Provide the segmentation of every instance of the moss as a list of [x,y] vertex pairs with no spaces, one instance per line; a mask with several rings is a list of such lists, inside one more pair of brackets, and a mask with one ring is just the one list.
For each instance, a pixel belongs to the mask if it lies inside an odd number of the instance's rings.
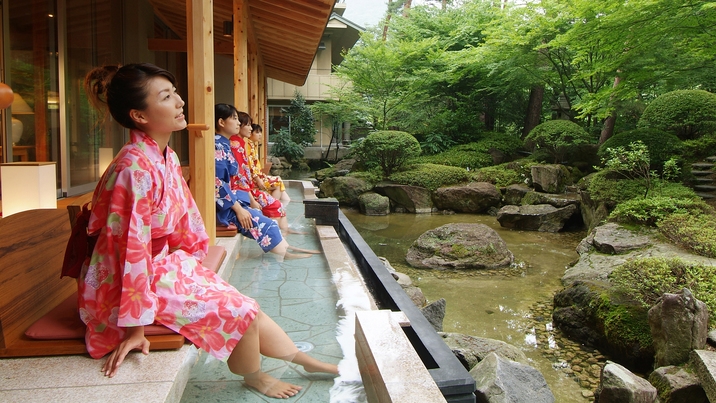
[[591,304],[594,311],[594,315],[598,322],[602,324],[604,334],[608,341],[619,349],[632,350],[636,344],[641,349],[652,349],[653,342],[647,316],[648,310],[643,306],[625,301],[615,303],[612,296],[606,293],[602,293],[598,299]]
[[442,186],[446,186],[468,181],[471,177],[465,169],[449,166],[433,164],[416,164],[406,168],[405,170],[392,174],[389,179],[400,184],[424,187],[433,191]]

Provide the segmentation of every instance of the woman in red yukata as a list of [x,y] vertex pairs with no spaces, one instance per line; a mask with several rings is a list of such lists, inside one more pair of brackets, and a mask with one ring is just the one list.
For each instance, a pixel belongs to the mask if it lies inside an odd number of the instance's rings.
[[150,64],[129,64],[121,67],[107,66],[94,69],[86,76],[85,85],[91,102],[99,109],[109,111],[114,119],[130,131],[130,140],[119,152],[102,177],[94,193],[88,233],[97,237],[94,250],[83,266],[79,281],[79,298],[80,316],[87,325],[86,344],[91,357],[98,358],[110,354],[102,369],[106,376],[113,377],[130,351],[137,349],[148,355],[150,345],[144,334],[144,326],[157,322],[179,333],[218,359],[225,361],[232,372],[243,376],[247,385],[270,397],[287,398],[296,395],[301,388],[274,378],[261,370],[261,355],[282,359],[302,365],[307,372],[337,373],[337,366],[317,360],[298,350],[288,336],[271,318],[261,311],[256,301],[243,295],[213,272],[202,267],[201,263],[206,255],[209,240],[199,211],[182,176],[178,157],[168,145],[172,132],[184,129],[187,125],[183,111],[184,102],[175,89],[175,78],[170,72]]

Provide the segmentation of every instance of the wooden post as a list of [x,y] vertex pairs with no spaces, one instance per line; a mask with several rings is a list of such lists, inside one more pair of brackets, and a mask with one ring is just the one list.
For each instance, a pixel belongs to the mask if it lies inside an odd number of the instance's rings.
[[249,106],[248,59],[248,24],[249,20],[248,9],[248,2],[244,0],[233,0],[233,13],[234,23],[233,28],[234,50],[234,105],[240,111],[250,113]]
[[265,167],[267,162],[268,144],[268,131],[266,115],[267,109],[267,93],[266,89],[267,83],[267,79],[265,75],[265,71],[262,63],[259,63],[258,77],[259,101],[259,121],[263,129],[262,137],[262,144],[264,145],[261,149],[261,158],[263,166]]
[[260,100],[258,86],[259,88],[258,76],[259,78],[258,57],[258,52],[255,45],[250,48],[249,69],[251,73],[249,79],[250,86],[249,89],[250,114],[254,123],[260,123],[259,108],[259,104]]
[[191,191],[204,221],[207,232],[210,238],[210,243],[214,244],[216,232],[216,219],[214,193],[215,172],[214,157],[214,144],[212,132],[199,130],[207,126],[211,128],[214,124],[214,77],[213,0],[187,0],[187,55],[188,77],[188,117],[192,125],[189,130],[189,150],[191,174]]

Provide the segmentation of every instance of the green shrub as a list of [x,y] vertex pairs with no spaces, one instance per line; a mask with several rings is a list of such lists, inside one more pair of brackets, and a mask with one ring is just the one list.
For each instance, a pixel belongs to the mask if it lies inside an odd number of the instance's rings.
[[508,156],[512,155],[524,145],[519,138],[501,133],[491,132],[487,132],[482,134],[478,141],[453,147],[446,151],[430,156],[422,156],[411,162],[418,163],[429,163],[445,165],[470,169],[477,169],[493,165],[493,160],[490,150],[496,150]]
[[564,160],[566,154],[572,146],[591,143],[594,139],[588,133],[577,124],[573,122],[565,120],[551,120],[540,124],[533,129],[525,139],[527,143],[534,145],[533,151],[539,149],[547,151],[552,158],[554,163],[559,163]]
[[[678,293],[684,288],[689,288],[695,297],[706,304],[710,312],[715,312],[716,306],[716,289],[714,275],[714,267],[700,264],[688,263],[676,258],[643,258],[628,261],[613,270],[609,278],[620,290],[633,299],[639,302],[646,308],[652,307],[664,293]],[[713,323],[716,317],[712,314],[709,322]]]
[[651,128],[666,131],[674,134],[682,140],[696,139],[704,135],[716,131],[716,95],[703,90],[677,90],[662,95],[653,100],[645,109],[638,123],[638,128]]
[[716,149],[716,133],[708,133],[697,139],[691,140],[687,140],[682,143],[682,155],[685,160],[692,161],[700,160],[713,155]]
[[271,149],[271,155],[285,158],[290,162],[296,162],[304,156],[304,147],[296,143],[292,140],[288,129],[282,128],[276,136],[275,135],[274,143]]
[[648,129],[637,129],[617,134],[606,141],[599,147],[598,155],[601,159],[606,158],[608,154],[606,150],[609,148],[626,147],[632,142],[640,141],[647,147],[649,155],[651,169],[661,170],[665,161],[669,160],[671,157],[680,153],[682,141],[673,134],[655,129]]
[[392,174],[388,179],[401,184],[423,187],[433,191],[440,187],[468,181],[470,178],[470,174],[465,169],[443,165],[429,164],[414,164],[403,171]]
[[366,171],[354,171],[347,174],[349,176],[355,177],[366,181],[373,185],[377,184],[383,180],[383,175],[381,169],[373,169]]
[[369,169],[375,167],[379,167],[383,172],[386,177],[390,176],[396,169],[400,167],[409,159],[419,156],[421,152],[420,145],[416,139],[408,133],[399,131],[377,131],[370,134],[363,140],[354,146],[352,152]]
[[501,164],[503,165],[482,168],[474,172],[472,176],[473,181],[480,182],[489,182],[499,187],[503,187],[519,183],[523,183],[525,178],[518,172],[512,169],[506,168],[506,164]]
[[705,211],[708,211],[708,205],[698,198],[691,199],[685,198],[676,198],[660,196],[654,196],[646,198],[635,198],[618,204],[609,217],[617,222],[650,225],[655,225],[662,220],[673,214],[700,214]]
[[661,233],[673,242],[700,255],[709,257],[716,258],[716,215],[712,214],[673,214],[658,222],[657,225]]
[[[625,201],[643,196],[644,186],[640,180],[618,179],[614,178],[612,173],[605,171],[601,171],[591,175],[585,179],[586,187],[583,183],[581,186],[586,189],[589,194],[591,199],[596,202],[603,202],[612,207]],[[669,182],[654,180],[651,196],[654,197],[659,196],[663,197],[692,199],[697,197],[693,190],[679,183]]]

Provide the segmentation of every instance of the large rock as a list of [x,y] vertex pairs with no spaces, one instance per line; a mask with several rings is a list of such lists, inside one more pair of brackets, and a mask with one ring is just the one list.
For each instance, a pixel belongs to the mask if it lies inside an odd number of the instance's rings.
[[659,367],[650,374],[648,380],[656,389],[662,403],[708,403],[708,399],[696,375],[676,366]]
[[386,197],[373,192],[367,192],[360,195],[358,200],[360,212],[369,216],[382,216],[390,214],[390,200]]
[[533,191],[532,189],[525,185],[521,184],[514,184],[506,187],[503,196],[503,203],[506,205],[521,205],[523,197],[528,193]]
[[609,254],[622,254],[634,250],[641,249],[650,245],[650,236],[638,233],[621,226],[616,223],[608,223],[598,227],[593,231],[592,244],[598,252]]
[[624,367],[611,361],[607,361],[601,372],[600,383],[596,395],[598,403],[655,403],[657,396],[657,389],[646,380],[637,376]]
[[501,202],[501,194],[497,188],[493,184],[486,182],[473,182],[462,186],[454,186],[438,188],[433,195],[433,200],[437,208],[444,210],[452,210],[456,212],[467,213],[482,213],[486,211],[490,208],[499,206]]
[[364,193],[372,190],[372,185],[366,181],[352,176],[342,176],[329,178],[323,181],[320,186],[322,197],[333,197],[337,199],[341,205],[352,206],[357,206],[359,196]]
[[443,322],[445,314],[446,308],[446,301],[444,298],[440,298],[440,299],[429,304],[422,308],[421,307],[421,311],[425,317],[437,332],[443,332]]
[[548,193],[561,193],[565,191],[566,185],[571,182],[571,175],[565,166],[557,164],[548,164],[544,165],[535,165],[531,166],[531,171],[533,186],[537,191]]
[[577,210],[576,205],[569,205],[559,208],[546,204],[530,205],[518,206],[510,205],[502,207],[497,214],[497,219],[502,227],[524,230],[538,231],[543,232],[557,232],[561,230],[567,222]]
[[514,403],[518,402],[541,403],[553,403],[555,399],[542,374],[533,367],[505,359],[495,353],[491,353],[471,370],[470,375],[476,380],[476,396],[478,402],[499,403]]
[[420,214],[431,214],[433,205],[431,191],[423,187],[395,184],[382,184],[375,187],[375,191],[386,196],[396,205],[404,207],[408,212]]
[[451,223],[425,232],[415,241],[408,251],[406,259],[409,264],[418,268],[449,269],[492,269],[508,266],[514,261],[514,256],[500,236],[491,228],[484,224],[468,223]]
[[710,402],[716,402],[716,352],[708,350],[693,350],[690,354],[690,363],[700,382]]
[[529,361],[525,354],[518,348],[503,341],[456,333],[439,333],[446,344],[452,351],[458,359],[468,371],[475,367],[481,361],[491,353],[495,353],[505,359],[529,365]]
[[708,310],[705,304],[694,297],[689,289],[683,289],[679,294],[665,293],[655,305],[648,311],[648,315],[655,351],[655,366],[659,367],[671,365],[679,365],[688,361],[690,351],[705,348],[708,329]]
[[548,204],[558,208],[564,207],[568,205],[574,205],[578,206],[581,202],[581,198],[579,194],[573,193],[554,194],[550,193],[543,193],[534,191],[530,191],[524,195],[519,204],[526,205]]

